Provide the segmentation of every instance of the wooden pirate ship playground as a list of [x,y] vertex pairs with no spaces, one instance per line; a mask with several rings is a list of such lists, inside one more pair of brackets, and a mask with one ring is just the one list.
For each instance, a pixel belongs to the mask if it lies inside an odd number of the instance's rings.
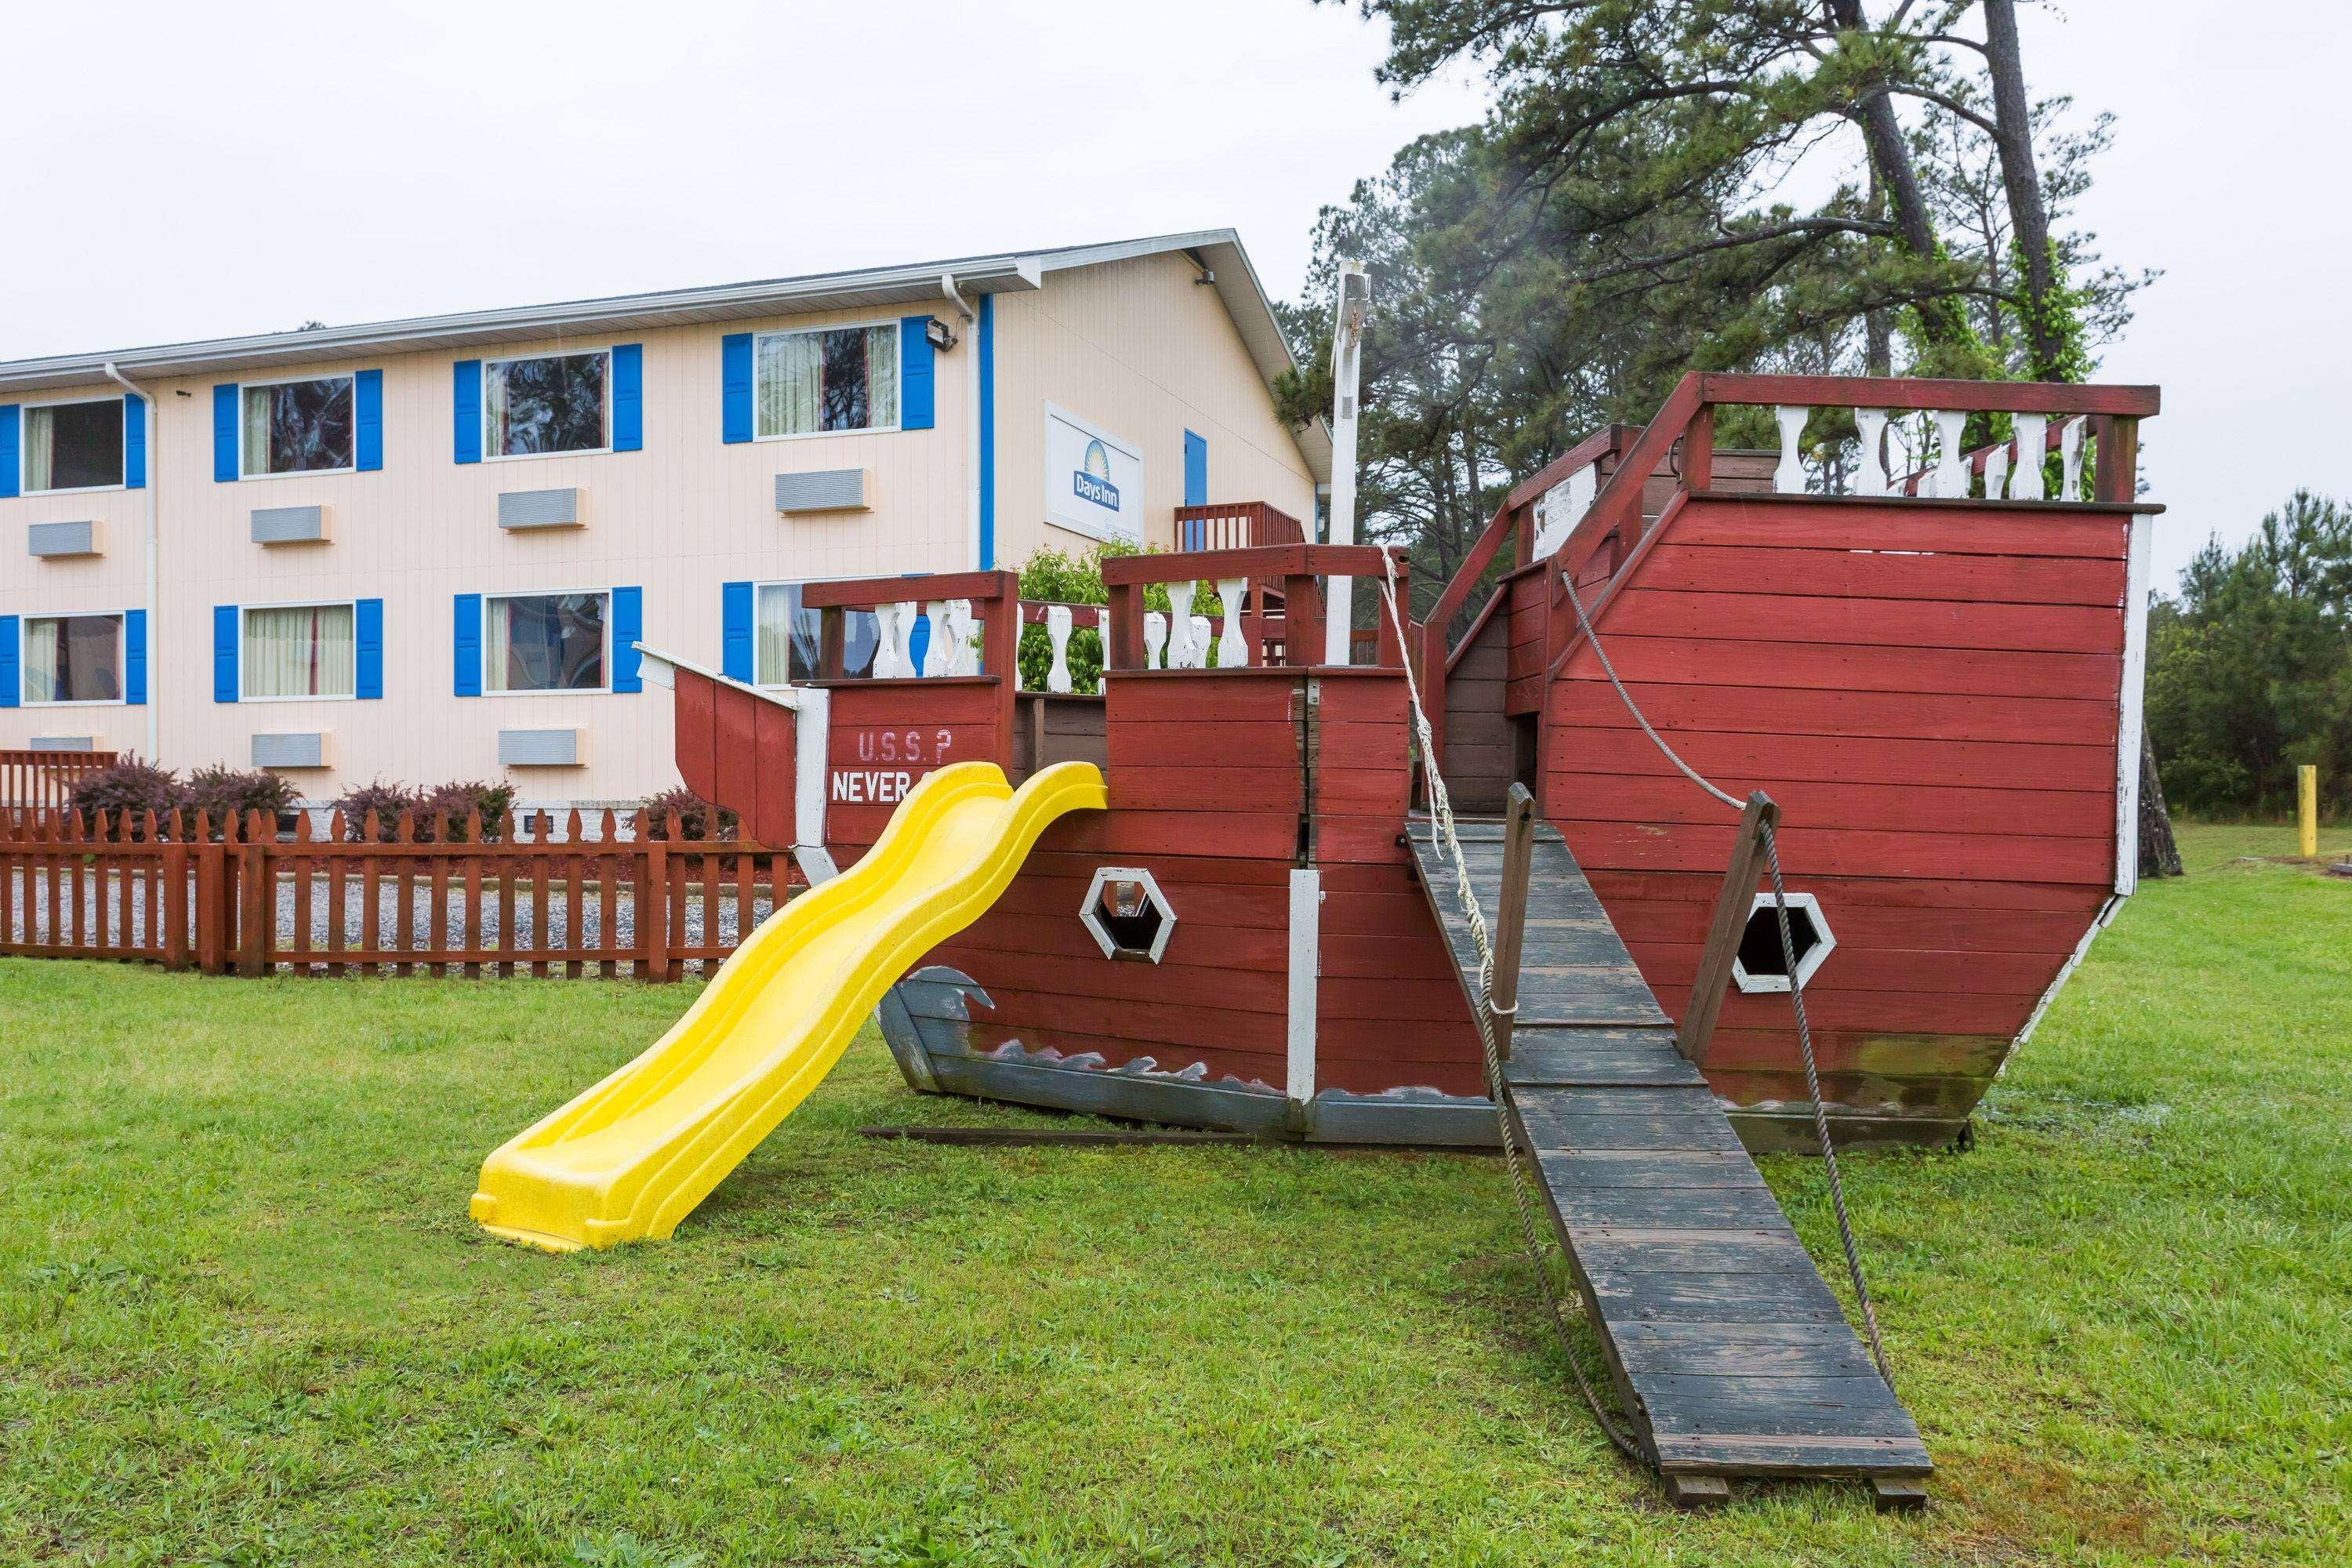
[[[646,650],[675,692],[677,760],[690,788],[740,813],[758,840],[793,846],[814,888],[740,952],[673,1037],[492,1156],[475,1211],[491,1227],[553,1246],[664,1234],[829,1068],[843,1042],[737,1048],[727,1031],[853,1030],[871,1009],[914,1089],[1307,1143],[1511,1147],[1597,1334],[1623,1445],[1696,1501],[1736,1476],[1859,1476],[1895,1504],[1914,1500],[1932,1464],[1915,1425],[1854,1330],[1756,1171],[1749,1149],[1951,1141],[2135,877],[2140,668],[2150,514],[2135,492],[2137,421],[2158,411],[2154,389],[1695,374],[1644,428],[1604,431],[1511,491],[1424,621],[1412,623],[1402,558],[1376,547],[1321,544],[1265,506],[1188,509],[1176,552],[1107,561],[1108,607],[1024,604],[1008,572],[811,584],[824,678],[766,689]],[[1809,492],[1798,434],[1817,408],[1855,409],[1865,469],[1846,495]],[[1935,466],[1916,475],[1874,472],[1878,429],[1923,412],[1942,433]],[[1716,451],[1717,407],[1776,409],[1780,454]],[[1074,626],[1103,632],[1103,690],[1071,693],[1062,656]],[[1017,638],[1043,620],[1056,653],[1045,691],[1021,689]],[[1964,452],[1967,418],[2009,415],[2013,437]],[[1346,635],[1347,580],[1380,607],[1370,637]],[[919,670],[906,647],[918,616],[933,630]]]

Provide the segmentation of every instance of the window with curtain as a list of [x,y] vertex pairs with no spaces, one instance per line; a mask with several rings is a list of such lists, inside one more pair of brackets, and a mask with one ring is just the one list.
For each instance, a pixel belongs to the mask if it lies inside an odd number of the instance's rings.
[[608,594],[522,595],[486,598],[483,649],[485,689],[497,692],[602,690],[605,686]]
[[757,434],[765,437],[896,428],[899,416],[898,328],[893,324],[767,334],[756,339]]
[[519,456],[604,449],[609,443],[608,406],[609,353],[601,352],[490,362],[484,366],[485,453],[493,456]]
[[121,700],[122,617],[120,614],[26,618],[22,624],[22,701],[27,704],[118,701]]
[[346,469],[354,467],[354,381],[350,375],[244,387],[243,472],[248,476]]
[[123,401],[116,397],[89,402],[35,405],[23,410],[21,491],[32,493],[120,486],[125,482]]
[[355,637],[353,607],[348,604],[300,606],[250,607],[244,611],[241,667],[245,698],[350,698],[355,694]]
[[[755,679],[758,684],[775,685],[822,679],[822,612],[802,606],[800,584],[764,584],[759,589],[755,638]],[[844,677],[869,677],[878,642],[878,628],[871,610],[844,610]]]

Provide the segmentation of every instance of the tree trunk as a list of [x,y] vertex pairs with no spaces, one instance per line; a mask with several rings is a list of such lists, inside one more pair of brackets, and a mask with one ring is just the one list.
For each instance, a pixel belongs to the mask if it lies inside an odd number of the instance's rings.
[[2049,305],[2055,285],[2049,222],[2039,182],[2033,148],[2031,107],[2024,83],[2014,0],[1983,0],[1987,36],[1986,54],[1994,105],[1995,138],[2015,241],[2021,255],[2028,307],[2025,331],[2034,380],[2056,380],[2062,346],[2053,334]]
[[2176,877],[2183,874],[2183,866],[2168,816],[2150,736],[2144,725],[2139,796],[2138,847],[2139,875],[2143,878]]
[[[1938,254],[1937,237],[1892,99],[1882,90],[1864,99],[1848,111],[1862,129],[1873,172],[1905,247],[1922,259],[1931,259]],[[1923,334],[1930,342],[1951,342],[1958,338],[1951,310],[1923,305],[1917,312]],[[1826,0],[1835,27],[1843,31],[1869,31],[1861,0]]]

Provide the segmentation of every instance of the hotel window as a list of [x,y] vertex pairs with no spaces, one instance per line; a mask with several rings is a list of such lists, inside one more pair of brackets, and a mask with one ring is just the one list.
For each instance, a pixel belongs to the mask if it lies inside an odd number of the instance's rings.
[[[755,672],[757,684],[771,686],[822,679],[822,612],[802,607],[800,584],[772,584],[759,587]],[[871,610],[844,609],[844,677],[857,678],[870,675],[878,642],[878,627]]]
[[120,614],[26,618],[23,623],[22,668],[22,700],[26,705],[122,701],[122,617]]
[[354,468],[354,379],[345,376],[244,386],[242,473],[248,477],[292,473],[345,470]]
[[353,698],[356,690],[356,649],[354,605],[346,603],[313,605],[246,607],[244,611],[241,658],[245,699]]
[[899,422],[899,327],[890,324],[764,334],[756,339],[757,434],[762,437],[898,428]]
[[600,352],[489,362],[483,366],[484,452],[489,457],[508,457],[605,450],[609,445],[609,353]]
[[600,691],[607,688],[608,594],[585,594],[494,595],[484,600],[483,688],[489,692]]
[[24,410],[21,490],[26,494],[115,487],[125,484],[123,401],[120,396],[97,401],[32,405]]

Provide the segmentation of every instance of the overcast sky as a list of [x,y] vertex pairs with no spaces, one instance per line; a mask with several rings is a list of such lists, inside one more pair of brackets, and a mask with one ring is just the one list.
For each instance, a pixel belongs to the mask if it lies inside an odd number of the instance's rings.
[[[1238,227],[1271,290],[1300,287],[1314,215],[1414,134],[1475,119],[1483,100],[1475,80],[1451,81],[1393,105],[1370,75],[1383,39],[1346,8],[1283,0],[873,0],[859,5],[758,0],[670,8],[583,0],[345,6],[120,3],[21,8],[8,23],[11,148],[0,161],[0,358],[552,300],[1215,226]],[[2342,364],[2352,343],[2339,63],[2352,48],[2352,9],[2330,0],[2074,0],[2028,15],[2027,69],[2033,87],[2122,117],[2084,215],[2114,260],[2165,268],[2125,340],[2105,351],[2105,378],[2161,383],[2166,413],[2143,431],[2152,496],[2172,507],[2158,535],[2160,585],[2211,530],[2237,538],[2298,484],[2352,498]]]

